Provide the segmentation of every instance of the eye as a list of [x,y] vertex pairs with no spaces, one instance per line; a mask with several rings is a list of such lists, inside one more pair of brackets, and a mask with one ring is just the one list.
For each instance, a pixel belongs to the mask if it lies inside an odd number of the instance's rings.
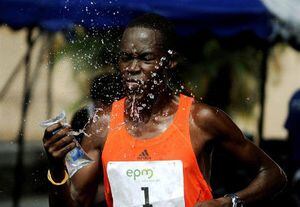
[[140,60],[141,58],[141,60],[147,62],[145,63],[149,63],[153,61],[154,59],[155,61],[155,59],[154,55],[148,54],[141,56]]
[[126,53],[121,53],[119,57],[121,61],[122,61],[126,62],[132,60],[132,56]]

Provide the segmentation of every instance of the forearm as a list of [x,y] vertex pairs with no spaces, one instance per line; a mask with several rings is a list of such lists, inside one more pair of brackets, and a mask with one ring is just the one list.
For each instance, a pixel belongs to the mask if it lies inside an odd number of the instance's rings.
[[254,203],[261,200],[272,197],[275,194],[281,191],[284,187],[286,183],[286,177],[284,172],[278,167],[274,164],[275,165],[267,168],[261,168],[259,171],[257,175],[248,186],[244,189],[236,193],[245,203],[246,204]]
[[[97,147],[91,144],[90,142],[86,144],[88,149],[87,153],[90,152],[88,155],[94,162],[86,167],[82,168],[68,180],[68,175],[66,174],[65,159],[66,154],[76,147],[76,145],[73,140],[74,138],[68,135],[70,129],[61,127],[61,126],[57,124],[47,128],[45,132],[43,140],[49,163],[49,172],[48,176],[49,184],[49,201],[50,207],[55,207],[60,206],[67,207],[86,206],[90,206],[94,198],[95,193],[94,193],[97,186],[98,175],[100,167],[98,162],[101,156]],[[55,133],[59,128],[60,130]],[[89,138],[90,141],[93,138]]]
[[[94,200],[98,184],[98,182],[95,182],[95,179],[87,180],[93,177],[97,177],[97,175],[93,175],[91,168],[93,164],[90,164],[90,166],[87,166],[79,171],[70,179],[64,183],[64,170],[54,171],[52,178],[48,180],[50,184],[49,189],[50,190],[49,195],[49,201],[50,207],[55,207],[59,206],[68,207],[78,207],[76,206],[85,207],[91,206]],[[51,183],[51,179],[54,179]],[[59,185],[56,184],[59,183]]]
[[[69,179],[68,181],[63,184],[59,185],[55,185],[49,181],[49,206],[52,207],[64,206],[65,207],[74,207],[78,206],[74,200],[72,199],[71,192],[71,184]],[[50,171],[51,175],[52,178],[54,182],[59,182],[63,180],[65,175],[63,171],[56,172]]]
[[77,207],[78,205],[72,198],[71,196],[69,184],[66,183],[66,184],[59,186],[53,186],[52,183],[50,187],[49,200],[49,206],[52,207],[57,207],[61,206],[68,207]]

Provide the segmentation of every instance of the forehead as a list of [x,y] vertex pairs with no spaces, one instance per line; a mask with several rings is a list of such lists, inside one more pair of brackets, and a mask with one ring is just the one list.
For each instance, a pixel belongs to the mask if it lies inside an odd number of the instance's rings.
[[121,42],[121,48],[124,50],[133,50],[131,49],[137,50],[152,49],[157,49],[162,47],[162,37],[161,33],[157,30],[148,28],[138,27],[131,27],[133,28],[128,28],[124,31]]

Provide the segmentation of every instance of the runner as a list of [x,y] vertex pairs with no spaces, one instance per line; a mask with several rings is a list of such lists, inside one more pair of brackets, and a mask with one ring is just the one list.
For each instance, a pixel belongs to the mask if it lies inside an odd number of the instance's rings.
[[[44,135],[44,145],[49,160],[50,206],[90,206],[94,199],[98,183],[104,179],[106,201],[109,207],[113,206],[120,207],[172,207],[176,206],[183,207],[206,207],[241,206],[261,200],[274,194],[282,189],[286,181],[285,174],[266,154],[245,138],[239,129],[225,113],[218,109],[198,102],[189,97],[177,93],[170,85],[170,78],[178,63],[176,49],[176,36],[171,23],[162,17],[152,14],[146,14],[136,19],[129,24],[123,33],[120,52],[119,67],[124,79],[127,93],[126,98],[116,102],[109,110],[96,112],[98,119],[90,122],[86,132],[91,135],[82,139],[82,146],[88,154],[95,162],[77,172],[67,183],[68,176],[65,170],[64,161],[65,154],[75,147],[71,137],[66,135],[70,128],[62,128],[57,134],[51,134],[62,126],[58,125],[47,128]],[[212,152],[214,146],[219,146],[248,166],[255,172],[255,177],[249,185],[237,192],[218,198],[213,198],[209,184]],[[105,177],[100,177],[102,169]]]

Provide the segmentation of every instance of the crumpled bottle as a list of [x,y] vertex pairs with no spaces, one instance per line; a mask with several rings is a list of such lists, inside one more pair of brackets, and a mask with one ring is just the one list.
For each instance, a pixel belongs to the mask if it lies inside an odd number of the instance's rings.
[[[84,152],[84,151],[74,136],[74,142],[76,143],[76,147],[68,153],[67,154],[65,160],[66,167],[69,175],[71,177],[79,170],[87,165],[88,165],[94,161]],[[53,125],[57,123],[61,123],[64,126],[68,126],[68,125],[66,121],[66,114],[63,110],[59,115],[51,119],[43,121],[39,124],[43,127],[46,128]],[[78,134],[78,132],[72,131],[67,134],[73,136]]]

